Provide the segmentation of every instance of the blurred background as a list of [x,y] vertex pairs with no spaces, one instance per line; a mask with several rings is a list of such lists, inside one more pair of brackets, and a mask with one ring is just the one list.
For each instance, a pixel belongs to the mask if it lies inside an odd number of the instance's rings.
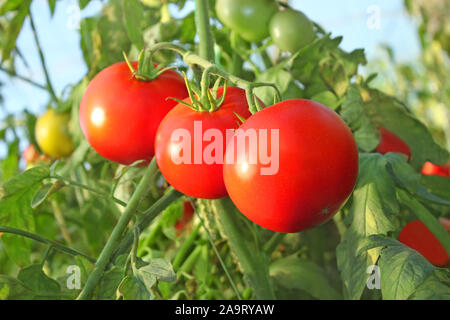
[[[450,25],[448,21],[450,1],[430,0],[405,1],[401,0],[345,0],[341,1],[327,0],[308,1],[300,0],[293,0],[288,3],[295,8],[302,11],[334,36],[343,35],[342,48],[348,51],[358,48],[364,48],[369,63],[361,71],[366,76],[373,73],[379,73],[372,85],[394,95],[404,102],[415,112],[417,116],[431,128],[436,140],[450,149],[450,134],[448,108],[450,98],[450,87],[446,76],[449,70]],[[77,0],[57,1],[53,15],[49,11],[48,0],[33,0],[31,8],[51,79],[57,95],[63,95],[66,88],[79,82],[85,75],[87,70],[80,47],[80,22],[83,18],[98,15],[105,1],[93,0],[81,11]],[[43,113],[49,100],[48,93],[25,81],[5,73],[13,67],[6,62],[1,64],[0,79],[0,120],[8,115],[22,112],[26,110],[34,114]],[[45,76],[40,63],[40,58],[33,39],[33,31],[27,18],[17,40],[17,47],[20,52],[20,59],[14,60],[14,73],[39,84],[45,84]],[[171,12],[175,16],[183,16],[193,8],[193,1],[188,1],[182,12]],[[5,151],[0,148],[0,157]],[[27,146],[21,145],[21,150]]]

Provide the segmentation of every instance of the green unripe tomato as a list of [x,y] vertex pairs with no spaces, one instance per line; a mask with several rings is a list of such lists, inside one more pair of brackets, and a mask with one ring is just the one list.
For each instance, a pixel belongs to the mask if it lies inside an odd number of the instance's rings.
[[35,129],[36,139],[41,150],[46,154],[54,158],[61,158],[69,156],[73,151],[74,147],[73,146],[72,140],[68,132],[69,115],[62,113],[56,113],[51,109],[37,120]]
[[315,37],[313,26],[312,22],[301,12],[296,10],[287,9],[279,12],[274,15],[270,23],[270,33],[274,42],[280,50],[294,53],[313,41]]
[[269,36],[269,24],[272,17],[278,10],[278,5],[276,1],[272,0],[216,0],[216,12],[218,17],[222,23],[230,28],[240,35],[244,39],[251,42],[261,41]]

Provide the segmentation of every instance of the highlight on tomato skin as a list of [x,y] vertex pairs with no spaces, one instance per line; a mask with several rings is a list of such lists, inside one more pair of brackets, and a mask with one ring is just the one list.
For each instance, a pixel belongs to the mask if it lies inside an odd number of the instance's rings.
[[379,131],[381,136],[380,144],[376,147],[377,152],[381,154],[385,154],[391,152],[400,153],[405,155],[410,161],[411,155],[410,147],[398,136],[392,132],[383,127],[379,127]]
[[403,227],[399,235],[398,240],[407,246],[417,251],[427,259],[432,265],[439,267],[445,267],[449,265],[449,257],[444,247],[430,230],[419,220],[414,220]]
[[449,163],[442,165],[437,165],[428,161],[426,162],[425,162],[421,170],[421,173],[425,175],[438,175],[444,177],[450,177],[450,163]]

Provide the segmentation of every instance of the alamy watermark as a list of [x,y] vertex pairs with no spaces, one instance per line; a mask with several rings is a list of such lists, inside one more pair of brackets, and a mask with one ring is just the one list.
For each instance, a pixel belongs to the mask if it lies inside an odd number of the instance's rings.
[[[203,131],[202,121],[194,121],[193,137],[189,130],[182,128],[175,129],[172,133],[170,138],[172,147],[170,151],[171,159],[176,165],[183,164],[237,164],[245,169],[250,165],[261,164],[260,175],[274,175],[278,173],[279,167],[279,129],[227,129],[225,137],[220,129],[212,128]],[[227,152],[225,156],[224,145],[227,145]],[[204,148],[203,143],[208,143]]]

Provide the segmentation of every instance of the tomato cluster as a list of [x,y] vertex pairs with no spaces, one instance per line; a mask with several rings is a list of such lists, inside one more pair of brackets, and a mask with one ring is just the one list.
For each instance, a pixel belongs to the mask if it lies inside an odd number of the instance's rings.
[[277,47],[281,50],[294,53],[313,41],[315,37],[313,23],[302,12],[288,8],[279,9],[277,1],[273,0],[216,0],[216,9],[217,15],[221,22],[230,28],[238,34],[244,39],[250,42],[257,42],[265,39],[270,36]]

